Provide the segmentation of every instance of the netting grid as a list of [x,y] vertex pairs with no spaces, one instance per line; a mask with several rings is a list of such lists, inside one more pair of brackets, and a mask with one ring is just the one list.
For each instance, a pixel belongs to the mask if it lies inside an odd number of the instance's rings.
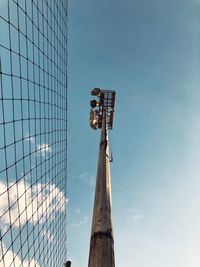
[[0,5],[0,267],[33,267],[52,266],[57,267],[62,266],[66,260],[66,209],[67,155],[66,151],[67,141],[67,0],[1,0]]

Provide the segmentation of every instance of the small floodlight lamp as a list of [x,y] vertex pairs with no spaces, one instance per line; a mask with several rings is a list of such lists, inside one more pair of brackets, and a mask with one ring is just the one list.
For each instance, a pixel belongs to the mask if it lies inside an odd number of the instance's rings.
[[65,267],[71,267],[71,261],[67,261],[65,264]]
[[98,126],[98,111],[96,110],[91,110],[90,113],[90,124],[91,128],[94,128],[92,129],[97,130]]
[[95,100],[91,100],[90,103],[91,107],[94,108],[98,105],[97,101]]
[[94,88],[93,90],[92,88],[91,95],[95,96],[98,96],[101,90],[98,88]]

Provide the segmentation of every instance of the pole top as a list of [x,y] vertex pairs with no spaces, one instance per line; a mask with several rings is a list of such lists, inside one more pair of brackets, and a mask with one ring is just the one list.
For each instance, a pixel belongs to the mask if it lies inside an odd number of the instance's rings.
[[95,88],[91,90],[91,94],[92,96],[96,96],[99,100],[94,99],[90,101],[91,108],[90,115],[90,124],[91,128],[95,129],[102,128],[103,111],[107,114],[106,115],[107,128],[112,131],[113,125],[114,110],[115,104],[115,100],[116,92],[113,90],[104,90],[97,88]]

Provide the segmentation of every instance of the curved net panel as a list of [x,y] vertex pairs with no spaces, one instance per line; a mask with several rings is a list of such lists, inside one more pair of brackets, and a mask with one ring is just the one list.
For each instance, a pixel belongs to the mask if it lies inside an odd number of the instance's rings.
[[66,260],[66,177],[67,116],[67,0],[0,0],[0,7],[0,267],[23,267],[62,266]]

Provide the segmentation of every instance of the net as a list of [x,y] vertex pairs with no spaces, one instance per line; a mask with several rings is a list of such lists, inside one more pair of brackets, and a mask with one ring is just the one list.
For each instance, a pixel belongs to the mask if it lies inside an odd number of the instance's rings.
[[67,135],[67,0],[1,0],[0,5],[0,227],[0,267],[23,267],[62,266],[66,260],[66,199]]

